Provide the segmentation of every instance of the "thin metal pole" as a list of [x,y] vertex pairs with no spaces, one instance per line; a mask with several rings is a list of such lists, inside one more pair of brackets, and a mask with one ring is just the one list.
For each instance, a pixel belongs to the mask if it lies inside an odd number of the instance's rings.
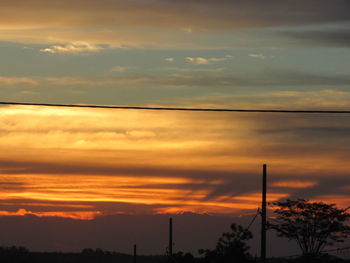
[[173,228],[172,230],[173,226],[173,222],[171,217],[169,220],[169,256],[172,257],[173,253]]
[[262,204],[261,219],[262,217],[261,226],[261,262],[265,263],[264,262],[266,261],[266,205],[267,185],[267,166],[265,163],[263,166],[262,189]]
[[137,246],[135,243],[134,248],[133,263],[137,263]]

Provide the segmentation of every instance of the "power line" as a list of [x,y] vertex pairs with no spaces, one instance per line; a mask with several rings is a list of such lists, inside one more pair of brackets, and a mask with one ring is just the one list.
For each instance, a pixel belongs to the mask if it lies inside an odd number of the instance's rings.
[[255,220],[260,213],[260,208],[258,208],[256,213],[251,221],[247,227],[248,231],[252,225],[255,221]]
[[124,106],[106,105],[84,104],[66,104],[44,103],[37,103],[15,102],[0,102],[0,105],[7,105],[30,106],[60,107],[81,108],[89,108],[112,109],[139,110],[146,110],[169,111],[187,111],[210,112],[235,112],[258,113],[301,113],[324,114],[350,114],[350,110],[284,110],[262,109],[239,109],[217,108],[197,108],[175,107],[162,107],[140,106]]

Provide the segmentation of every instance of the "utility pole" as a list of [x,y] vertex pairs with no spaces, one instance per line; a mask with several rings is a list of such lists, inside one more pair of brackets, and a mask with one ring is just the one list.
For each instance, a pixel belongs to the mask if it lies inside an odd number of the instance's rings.
[[169,247],[168,245],[169,253],[169,257],[172,257],[173,253],[173,221],[171,217],[169,220]]
[[262,218],[261,225],[261,262],[264,263],[265,263],[266,259],[266,213],[266,205],[267,185],[267,166],[265,163],[263,166],[262,186],[262,203],[261,220]]
[[134,250],[133,259],[133,263],[137,263],[137,246],[138,245],[134,244]]

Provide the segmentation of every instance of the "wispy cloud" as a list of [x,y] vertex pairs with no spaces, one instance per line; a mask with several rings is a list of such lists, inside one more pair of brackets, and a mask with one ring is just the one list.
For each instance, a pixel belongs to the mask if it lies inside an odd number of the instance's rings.
[[167,62],[171,63],[175,61],[175,58],[171,57],[170,57],[163,59]]
[[130,67],[120,66],[116,66],[112,68],[111,71],[112,72],[114,72],[123,73],[128,71],[132,68]]
[[36,86],[38,85],[38,82],[35,80],[31,78],[23,77],[8,77],[0,76],[0,85],[11,86],[19,85]]
[[250,54],[247,56],[254,58],[261,59],[263,60],[267,57],[265,55],[261,54]]
[[160,69],[163,71],[176,72],[183,74],[186,73],[221,73],[226,71],[228,69],[224,67],[215,68],[201,67],[164,67]]
[[275,187],[286,188],[309,188],[317,185],[317,182],[315,181],[297,181],[293,180],[295,181],[278,181],[271,183],[271,186]]
[[190,34],[193,33],[193,29],[191,28],[184,28],[183,31]]
[[46,48],[40,50],[41,52],[55,54],[79,54],[84,53],[97,52],[103,49],[105,49],[101,46],[91,44],[84,42],[73,42],[75,43],[71,43],[64,45],[56,45]]
[[225,61],[233,58],[232,57],[231,55],[227,55],[223,57],[212,57],[208,58],[200,57],[186,57],[186,61],[193,64],[200,65],[205,65],[209,64],[213,62],[218,62]]
[[[136,74],[124,76],[93,76],[71,77],[50,77],[46,79],[40,79],[43,83],[47,82],[51,85],[65,85],[108,86],[121,84],[136,85],[179,86],[220,86],[243,87],[265,87],[288,86],[320,86],[347,87],[350,80],[350,76],[346,75],[338,75],[332,74],[328,75],[322,74],[317,74],[299,71],[267,70],[263,73],[257,74],[253,76],[249,75],[235,75],[227,76],[226,74],[222,76],[212,75],[195,74],[198,72],[220,72],[224,69],[220,69],[198,70],[188,70],[184,69],[188,74],[170,74],[164,75]],[[194,65],[205,65],[210,62],[197,62],[193,61],[188,63],[197,63]]]
[[248,108],[257,108],[264,109],[268,108],[273,109],[291,109],[300,110],[304,109],[317,110],[346,110],[350,108],[350,92],[346,91],[340,91],[336,90],[324,89],[325,90],[311,91],[270,91],[262,93],[251,92],[240,94],[235,94],[231,95],[225,94],[222,95],[213,93],[206,96],[198,96],[197,98],[185,99],[182,102],[184,106],[196,104],[202,107],[218,107],[218,106],[230,108],[239,108],[243,109]]

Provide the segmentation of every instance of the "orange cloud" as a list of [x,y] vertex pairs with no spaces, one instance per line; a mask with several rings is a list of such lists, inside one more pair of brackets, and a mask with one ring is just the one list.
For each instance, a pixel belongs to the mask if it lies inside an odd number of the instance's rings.
[[331,195],[320,195],[312,199],[312,201],[322,202],[329,203],[333,203],[337,205],[339,207],[344,209],[345,208],[349,208],[350,206],[349,196],[348,195],[344,195],[335,194]]
[[75,219],[80,220],[91,220],[95,218],[96,216],[101,214],[100,212],[96,211],[88,211],[68,212],[36,212],[28,211],[24,209],[20,209],[16,212],[0,211],[0,216],[20,216],[33,215],[39,217],[59,217]]
[[314,181],[279,181],[271,184],[271,185],[275,187],[290,188],[307,188],[312,187],[318,184]]

